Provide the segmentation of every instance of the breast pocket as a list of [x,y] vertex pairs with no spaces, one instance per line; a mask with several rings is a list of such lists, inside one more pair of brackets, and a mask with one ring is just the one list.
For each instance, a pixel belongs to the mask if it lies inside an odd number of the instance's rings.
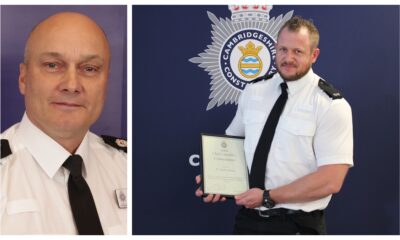
[[252,110],[248,110],[247,112],[246,110],[243,119],[243,123],[246,125],[259,124],[263,122],[265,122],[265,112],[261,111]]
[[41,216],[40,206],[38,200],[31,198],[24,199],[20,199],[6,202],[5,213],[2,219],[2,234],[44,234],[46,226]]
[[281,160],[279,161],[289,162],[293,164],[297,164],[305,166],[311,166],[315,165],[315,158],[313,148],[313,139],[315,134],[316,128],[316,123],[312,121],[285,116],[280,120],[275,133],[274,141],[276,145],[275,148],[276,149],[275,156]]
[[316,127],[316,126],[315,122],[308,120],[294,118],[286,116],[281,120],[280,121],[278,127],[284,131],[288,132],[289,133],[294,136],[298,136],[313,137],[315,133]]
[[8,215],[13,215],[21,213],[34,212],[39,212],[39,206],[36,200],[34,199],[23,199],[19,200],[9,201],[7,204],[6,210]]
[[244,144],[245,151],[250,152],[254,151],[259,139],[266,120],[265,112],[252,110],[247,110],[244,115],[243,122],[245,126],[245,146]]

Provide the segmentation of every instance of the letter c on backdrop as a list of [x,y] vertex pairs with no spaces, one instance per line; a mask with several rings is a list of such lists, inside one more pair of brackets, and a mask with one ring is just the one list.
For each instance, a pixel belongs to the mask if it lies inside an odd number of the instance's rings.
[[[197,154],[193,154],[189,157],[189,161],[190,165],[195,167],[200,165],[200,161],[199,160],[200,160],[200,156]],[[195,161],[195,159],[199,159],[197,160],[199,161]]]

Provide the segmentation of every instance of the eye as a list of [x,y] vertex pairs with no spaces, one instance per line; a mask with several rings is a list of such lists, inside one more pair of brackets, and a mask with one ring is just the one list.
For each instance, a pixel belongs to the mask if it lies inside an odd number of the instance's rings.
[[49,63],[48,66],[50,68],[56,68],[57,65],[54,63]]
[[62,64],[57,62],[47,62],[43,63],[43,65],[46,71],[52,72],[56,72],[61,70],[62,66]]
[[98,69],[92,66],[85,66],[84,69],[84,71],[89,72],[97,72],[98,70]]
[[278,47],[278,51],[282,53],[286,53],[287,51],[288,50],[284,47],[280,47],[279,49]]
[[86,64],[81,66],[81,72],[82,70],[83,74],[85,74],[89,76],[91,76],[95,75],[100,71],[100,67],[94,65],[88,64]]
[[301,50],[297,49],[295,51],[296,56],[297,55],[301,55],[303,52]]

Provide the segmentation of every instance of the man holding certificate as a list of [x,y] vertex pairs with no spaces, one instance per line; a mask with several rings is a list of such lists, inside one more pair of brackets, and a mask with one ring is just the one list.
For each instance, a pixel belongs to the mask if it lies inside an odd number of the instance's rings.
[[[241,192],[232,194],[237,205],[243,206],[236,215],[234,234],[326,234],[324,212],[333,194],[338,193],[343,183],[349,167],[353,166],[353,136],[351,107],[337,90],[313,72],[311,67],[316,61],[320,52],[318,48],[319,32],[313,23],[300,17],[294,17],[283,25],[278,34],[275,64],[279,72],[272,76],[267,76],[254,80],[252,84],[247,85],[240,98],[237,113],[225,133],[230,136],[244,137],[243,146],[244,157],[248,170],[248,188]],[[229,167],[230,162],[235,163],[234,159],[240,159],[239,155],[229,150],[232,138],[227,136],[220,142],[215,141],[214,148],[210,151],[209,140],[204,140],[204,135],[202,140],[203,154],[203,179],[196,177],[197,183],[203,182],[205,189],[199,188],[196,192],[196,196],[203,197],[204,202],[212,202],[223,201],[231,195],[220,191],[207,190],[210,186],[223,189],[227,182],[236,182],[238,178],[227,175],[219,176],[219,185],[212,182],[217,178],[211,174],[230,173],[238,171],[239,167]],[[207,158],[218,159],[217,173],[207,170],[211,164],[204,162]]]

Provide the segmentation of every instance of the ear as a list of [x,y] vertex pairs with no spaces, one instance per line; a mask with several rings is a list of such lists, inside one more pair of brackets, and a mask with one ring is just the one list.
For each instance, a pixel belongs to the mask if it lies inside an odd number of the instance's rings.
[[315,48],[312,53],[312,57],[311,55],[312,59],[312,63],[315,63],[320,53],[320,49],[319,48]]
[[24,95],[25,95],[26,87],[26,78],[27,66],[23,63],[22,62],[19,66],[19,72],[20,70],[19,77],[19,89],[21,94]]

